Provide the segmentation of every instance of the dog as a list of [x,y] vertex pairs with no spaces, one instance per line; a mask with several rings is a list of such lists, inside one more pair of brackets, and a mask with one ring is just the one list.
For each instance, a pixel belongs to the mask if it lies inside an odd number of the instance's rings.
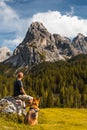
[[32,104],[30,106],[29,110],[26,115],[24,121],[25,124],[34,125],[38,124],[38,114],[39,108],[38,108],[40,100],[41,99],[35,99],[34,97]]

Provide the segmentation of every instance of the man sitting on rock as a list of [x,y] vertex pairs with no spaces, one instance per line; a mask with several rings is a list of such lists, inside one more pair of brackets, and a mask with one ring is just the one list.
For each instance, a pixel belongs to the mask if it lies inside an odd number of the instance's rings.
[[27,101],[30,103],[32,103],[33,99],[33,97],[26,94],[25,90],[24,90],[22,81],[23,77],[23,73],[21,72],[19,72],[16,80],[14,84],[14,97],[18,99],[22,99],[20,100],[28,102]]

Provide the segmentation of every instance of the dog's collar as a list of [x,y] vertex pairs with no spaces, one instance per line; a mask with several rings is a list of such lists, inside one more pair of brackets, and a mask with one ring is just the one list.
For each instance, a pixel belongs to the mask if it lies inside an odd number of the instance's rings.
[[39,110],[35,108],[32,108],[31,106],[30,110],[35,110],[33,111],[38,112]]

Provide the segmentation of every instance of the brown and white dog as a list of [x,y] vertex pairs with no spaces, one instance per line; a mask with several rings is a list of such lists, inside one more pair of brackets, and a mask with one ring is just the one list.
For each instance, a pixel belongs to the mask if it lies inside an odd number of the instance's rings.
[[38,114],[39,108],[38,108],[40,100],[41,99],[33,99],[33,101],[29,109],[29,110],[26,115],[24,120],[25,124],[33,125],[38,124]]

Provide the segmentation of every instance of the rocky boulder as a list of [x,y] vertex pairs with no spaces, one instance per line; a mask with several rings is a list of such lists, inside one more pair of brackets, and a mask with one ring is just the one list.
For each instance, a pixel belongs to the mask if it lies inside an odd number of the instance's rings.
[[15,99],[14,97],[8,96],[9,97],[2,98],[0,101],[0,112],[7,113],[14,113],[20,115],[24,114],[25,115],[26,115],[25,104],[25,102],[24,101]]

